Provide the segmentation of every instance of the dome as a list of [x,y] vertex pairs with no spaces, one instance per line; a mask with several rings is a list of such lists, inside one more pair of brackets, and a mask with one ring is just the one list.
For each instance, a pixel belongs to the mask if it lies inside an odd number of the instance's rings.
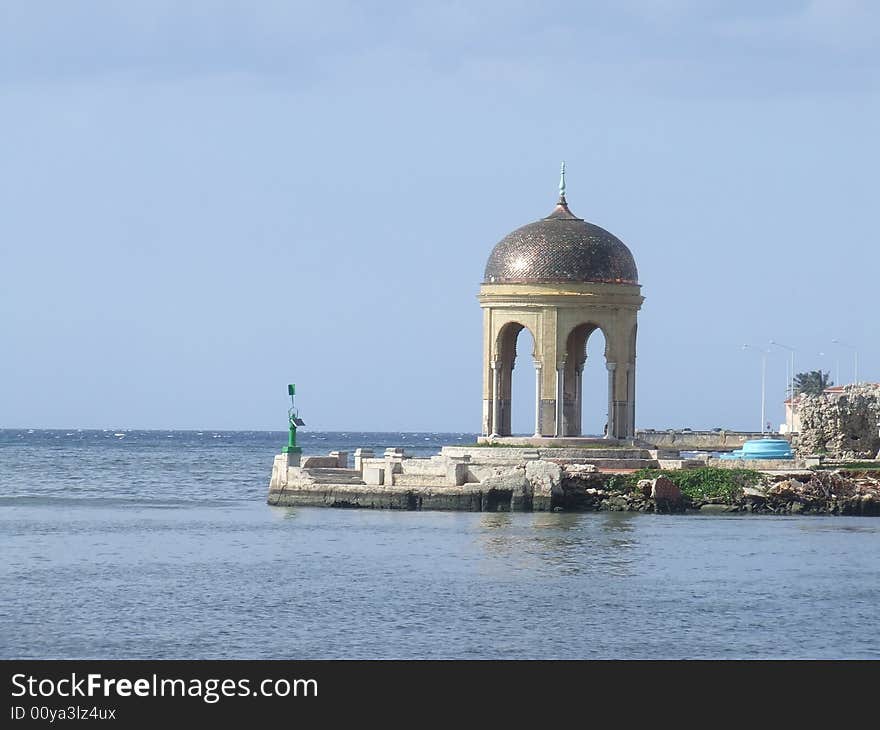
[[563,193],[556,207],[547,217],[516,229],[500,241],[492,250],[485,269],[484,283],[536,283],[597,282],[631,284],[638,284],[638,273],[632,253],[622,241],[604,229],[577,217],[569,209]]

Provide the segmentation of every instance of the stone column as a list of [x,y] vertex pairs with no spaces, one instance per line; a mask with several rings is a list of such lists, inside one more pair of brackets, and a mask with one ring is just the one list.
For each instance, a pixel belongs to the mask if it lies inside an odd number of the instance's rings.
[[627,419],[626,438],[633,439],[635,435],[635,363],[627,363],[627,399],[628,403],[627,414]]
[[488,437],[492,432],[492,411],[493,407],[492,398],[492,371],[491,367],[492,351],[492,313],[490,308],[486,307],[483,311],[483,347],[482,364],[483,368],[482,377],[482,397],[481,430],[482,435]]
[[535,359],[534,363],[536,376],[535,399],[535,437],[541,437],[541,401],[542,379],[542,362]]
[[491,429],[491,435],[495,436],[499,435],[500,428],[500,417],[501,413],[500,404],[500,390],[501,362],[497,360],[492,361],[493,383],[493,411]]
[[615,377],[616,363],[607,362],[606,367],[608,371],[608,409],[606,430],[605,437],[610,438],[614,437],[615,431],[615,415],[614,411],[615,393]]
[[515,362],[511,361],[509,365],[502,365],[500,372],[500,383],[499,387],[500,405],[500,420],[495,430],[496,433],[501,436],[508,436],[512,434],[512,372],[515,366]]
[[611,426],[608,433],[615,439],[626,439],[628,430],[628,419],[629,403],[627,399],[628,385],[628,371],[625,363],[615,365],[612,394],[612,407]]
[[582,383],[583,363],[575,368],[575,399],[573,425],[573,435],[579,436],[583,436],[582,417]]
[[563,415],[564,407],[564,385],[565,363],[557,363],[556,382],[556,429],[555,433],[558,438],[564,435],[563,427],[564,421]]

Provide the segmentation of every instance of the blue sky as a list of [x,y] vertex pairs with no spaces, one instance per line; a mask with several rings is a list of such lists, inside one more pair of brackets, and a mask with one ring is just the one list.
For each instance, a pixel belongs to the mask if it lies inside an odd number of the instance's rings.
[[[575,213],[616,233],[634,252],[646,301],[639,321],[638,426],[759,427],[760,356],[740,346],[777,340],[796,348],[796,370],[823,368],[851,381],[854,350],[831,344],[835,338],[857,348],[861,379],[879,380],[876,229],[880,48],[880,7],[868,1],[712,2],[661,0],[568,3],[500,2],[17,2],[0,2],[0,87],[3,160],[0,175],[0,427],[285,428],[286,382],[297,382],[299,406],[310,428],[324,429],[477,431],[480,422],[481,318],[476,298],[486,258],[500,237],[552,209],[560,159],[568,164],[568,200]],[[767,368],[768,418],[781,421],[787,352],[774,347]],[[533,377],[523,357],[516,371],[515,421],[528,429]],[[604,381],[596,358],[586,380],[596,405],[586,421],[599,431],[604,420]]]

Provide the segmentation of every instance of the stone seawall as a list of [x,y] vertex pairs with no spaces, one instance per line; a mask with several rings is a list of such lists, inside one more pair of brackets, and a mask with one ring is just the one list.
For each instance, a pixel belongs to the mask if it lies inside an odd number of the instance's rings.
[[269,491],[268,504],[275,506],[305,506],[405,510],[484,511],[485,496],[482,490],[465,487],[439,488],[411,487],[391,487],[360,485],[316,485],[312,487],[290,487]]
[[[497,468],[494,473],[478,482],[444,486],[379,485],[349,482],[344,484],[322,481],[324,474],[288,468],[286,481],[273,477],[267,503],[276,506],[310,506],[400,510],[509,511],[601,511],[791,514],[880,515],[880,472],[806,471],[787,473],[736,472],[707,469],[705,477],[697,472],[697,482],[690,478],[677,478],[675,470],[655,478],[636,481],[636,477],[617,473],[602,473],[591,464],[563,464],[542,460],[532,460]],[[714,494],[709,487],[720,478],[725,480],[725,487]],[[353,470],[336,469],[331,476],[352,475]]]
[[803,464],[803,460],[791,459],[746,459],[736,458],[726,459],[710,457],[702,462],[705,466],[722,469],[750,469],[762,471],[774,471],[794,473],[799,473]]
[[731,451],[742,448],[746,441],[763,438],[766,434],[755,432],[709,431],[679,431],[636,431],[636,443],[649,448],[674,449],[681,451]]
[[480,483],[458,487],[398,487],[331,485],[307,488],[297,487],[270,491],[268,503],[273,506],[298,506],[379,509],[419,511],[424,510],[485,512],[508,511],[550,511],[553,507],[551,498],[538,496],[524,499],[522,495],[515,495],[512,489],[484,488]]

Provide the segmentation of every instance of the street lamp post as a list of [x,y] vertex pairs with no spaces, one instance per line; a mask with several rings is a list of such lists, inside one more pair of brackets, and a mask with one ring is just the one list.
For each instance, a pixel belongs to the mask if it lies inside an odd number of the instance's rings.
[[765,406],[766,384],[766,357],[769,351],[769,350],[754,345],[744,344],[742,347],[743,350],[749,349],[761,351],[762,363],[761,401],[761,432],[763,436],[766,432],[765,419]]
[[795,368],[794,358],[796,350],[792,347],[770,339],[769,344],[788,350],[790,353],[790,363],[788,384],[789,400],[789,408],[786,414],[786,422],[789,435],[793,429],[794,388]]
[[[835,368],[834,370],[835,374],[834,385],[840,385],[840,362],[839,355],[835,354]],[[826,353],[824,352],[818,352],[818,356],[824,357]]]
[[858,384],[859,380],[858,375],[858,351],[856,347],[847,343],[843,342],[838,339],[833,339],[831,343],[853,350],[854,356],[854,383]]

